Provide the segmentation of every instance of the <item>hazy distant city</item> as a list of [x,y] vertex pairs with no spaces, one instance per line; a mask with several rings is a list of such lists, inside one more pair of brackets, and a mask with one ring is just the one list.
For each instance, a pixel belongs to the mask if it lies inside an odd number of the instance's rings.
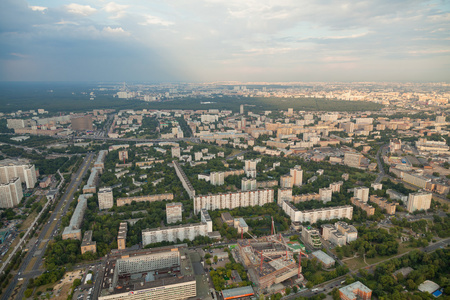
[[184,1],[1,0],[0,13],[0,300],[185,300],[371,300],[401,300],[450,299],[450,47],[450,8],[448,1],[262,1],[198,0]]

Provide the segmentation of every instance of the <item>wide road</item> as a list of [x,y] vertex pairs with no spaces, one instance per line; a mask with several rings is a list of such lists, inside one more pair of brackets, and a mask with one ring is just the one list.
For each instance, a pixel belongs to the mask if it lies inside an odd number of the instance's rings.
[[375,183],[380,183],[385,175],[386,175],[383,166],[380,156],[380,155],[384,155],[387,151],[388,144],[384,144],[386,145],[382,145],[377,152],[376,157],[378,167],[379,171],[379,174],[375,181]]
[[[64,194],[51,215],[49,221],[44,225],[36,243],[30,242],[28,246],[29,250],[20,267],[17,273],[10,284],[1,296],[1,300],[14,299],[22,300],[28,283],[29,279],[36,277],[43,273],[42,264],[42,259],[47,247],[49,240],[54,236],[54,232],[60,225],[62,216],[64,216],[69,208],[70,203],[73,201],[73,195],[78,189],[81,182],[94,158],[94,153],[88,154],[75,175],[73,175],[70,183]],[[22,286],[17,294],[13,295],[12,293],[19,282],[19,278],[22,278]]]

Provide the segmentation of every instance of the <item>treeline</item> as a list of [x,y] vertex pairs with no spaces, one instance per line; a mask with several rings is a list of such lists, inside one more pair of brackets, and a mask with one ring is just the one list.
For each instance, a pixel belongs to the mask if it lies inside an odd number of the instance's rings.
[[[373,290],[373,296],[383,299],[400,299],[398,300],[409,299],[417,300],[426,299],[435,299],[430,294],[417,291],[417,287],[426,280],[431,280],[435,282],[443,288],[446,295],[450,295],[450,281],[448,280],[450,273],[450,251],[447,249],[439,249],[432,253],[426,253],[416,250],[399,258],[392,259],[377,266],[374,273],[370,273],[363,269],[359,271],[359,277],[355,276],[353,280],[358,280]],[[414,270],[404,277],[402,273],[393,274],[395,271],[406,267],[410,267]]]
[[359,226],[361,227],[357,227],[358,233],[358,239],[350,243],[350,244],[335,248],[338,258],[342,258],[343,256],[348,257],[352,256],[356,251],[361,257],[365,254],[366,258],[372,258],[376,256],[387,256],[399,253],[398,252],[399,243],[395,239],[395,237],[386,230],[381,228],[368,228],[364,226]]
[[[310,259],[303,259],[301,265],[302,263],[302,273],[307,281],[308,279],[307,287],[311,287],[318,284],[325,282],[346,274],[350,271],[347,266],[337,266],[334,270],[328,271],[322,271],[322,266],[320,262],[315,258]],[[297,260],[298,262],[298,257]]]

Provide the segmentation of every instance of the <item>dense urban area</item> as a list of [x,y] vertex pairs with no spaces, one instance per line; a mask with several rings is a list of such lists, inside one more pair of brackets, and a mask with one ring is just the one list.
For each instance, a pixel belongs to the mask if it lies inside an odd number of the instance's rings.
[[51,84],[14,86],[3,90],[0,100],[0,299],[98,299],[102,300],[135,299],[173,300],[182,299],[356,299],[450,299],[450,220],[449,216],[450,186],[450,85],[443,83],[263,83],[218,82],[197,84]]

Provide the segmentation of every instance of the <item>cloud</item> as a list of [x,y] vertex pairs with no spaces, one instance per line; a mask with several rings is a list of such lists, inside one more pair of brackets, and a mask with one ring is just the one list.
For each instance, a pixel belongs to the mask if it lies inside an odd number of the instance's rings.
[[30,9],[34,11],[38,11],[43,12],[46,10],[48,10],[48,7],[38,6],[29,6]]
[[138,24],[146,26],[149,25],[156,25],[167,26],[174,25],[174,23],[169,21],[164,20],[158,17],[150,15],[146,15],[145,17],[145,21]]
[[86,16],[90,15],[96,12],[98,10],[88,5],[82,5],[74,3],[73,3],[66,5],[66,8],[69,13],[71,13]]
[[130,34],[131,33],[127,32],[120,27],[112,28],[109,26],[105,27],[104,27],[102,31],[103,32],[110,35],[114,35],[129,36]]
[[126,9],[130,7],[129,5],[124,5],[118,4],[114,2],[108,2],[103,8],[106,12],[114,14],[111,18],[116,19],[122,18],[125,14],[126,13]]

